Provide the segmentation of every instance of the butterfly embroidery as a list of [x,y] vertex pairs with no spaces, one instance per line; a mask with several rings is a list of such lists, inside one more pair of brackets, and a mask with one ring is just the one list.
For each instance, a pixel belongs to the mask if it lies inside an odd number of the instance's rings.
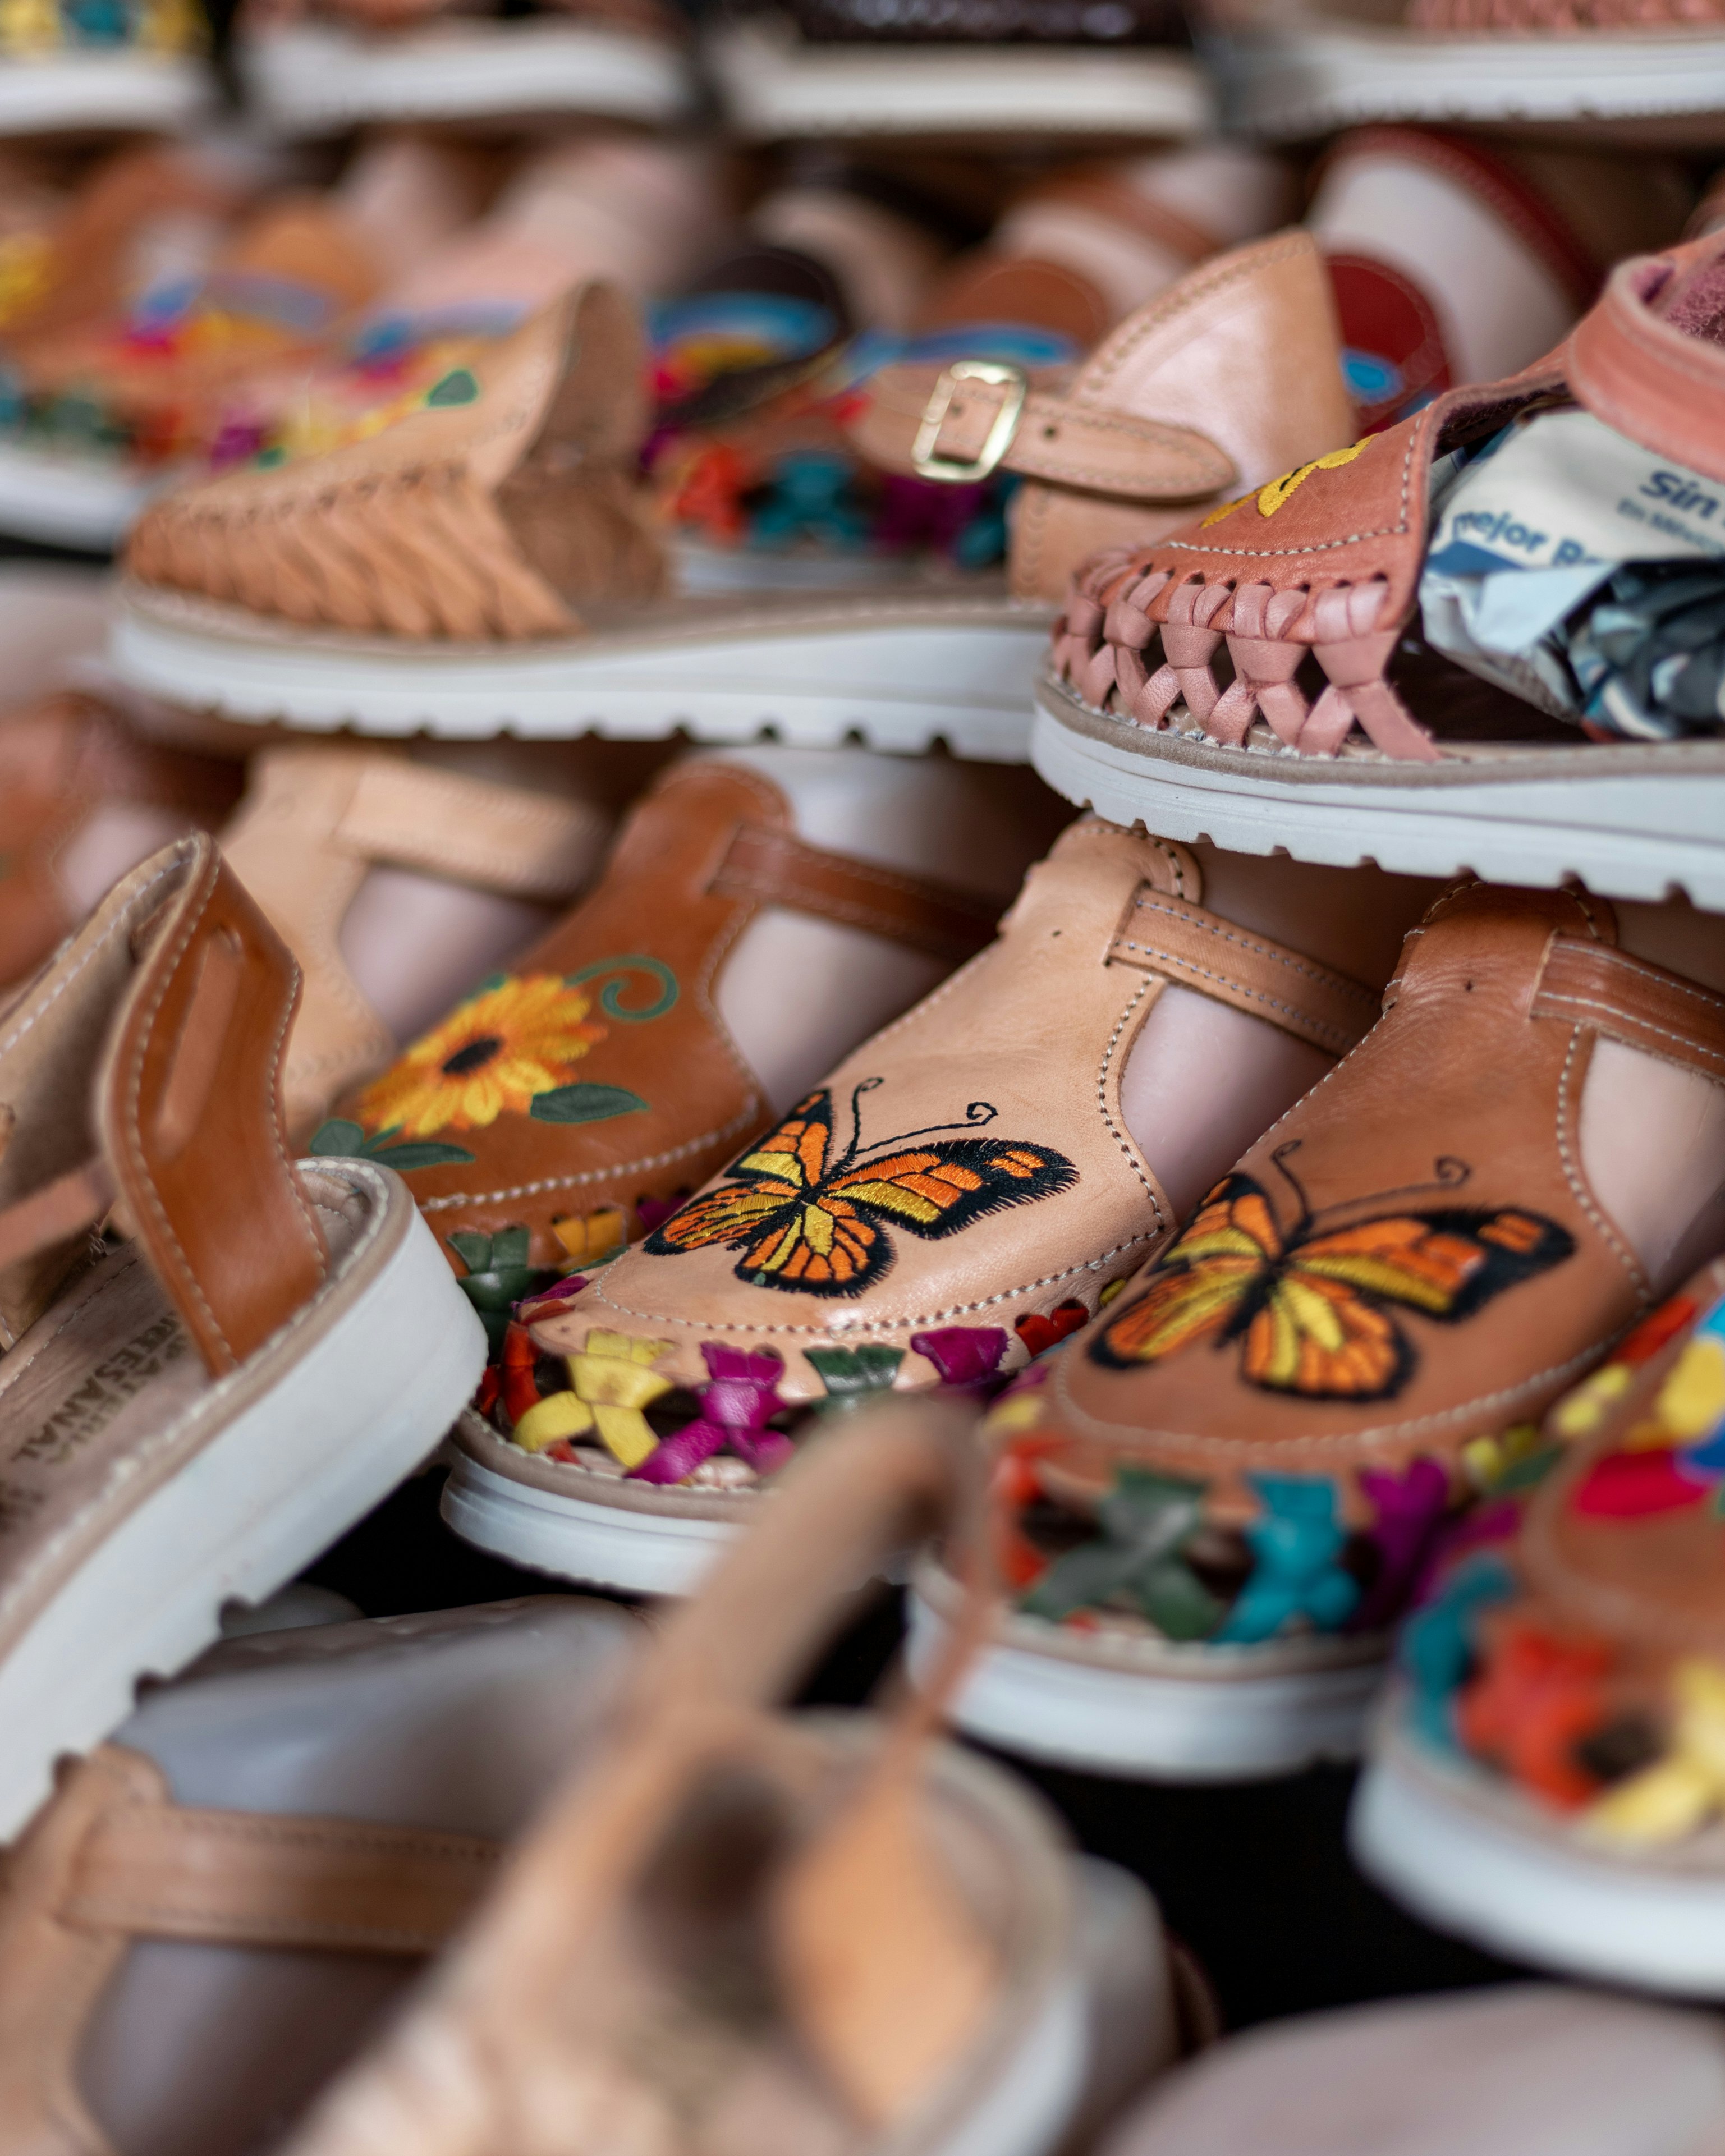
[[[1468,1318],[1507,1289],[1551,1268],[1574,1253],[1574,1239],[1561,1224],[1524,1208],[1451,1208],[1382,1214],[1338,1226],[1322,1227],[1284,1160],[1292,1144],[1273,1157],[1299,1202],[1298,1218],[1284,1234],[1266,1189],[1250,1175],[1235,1171],[1217,1185],[1151,1273],[1147,1286],[1101,1330],[1088,1350],[1095,1362],[1118,1369],[1158,1363],[1206,1340],[1219,1349],[1239,1342],[1240,1375],[1258,1389],[1306,1398],[1365,1402],[1394,1398],[1412,1373],[1417,1353],[1394,1314],[1397,1307],[1450,1325]],[[1437,1163],[1439,1185],[1454,1187],[1471,1173],[1464,1163],[1447,1158]]]
[[[796,1105],[779,1127],[729,1168],[726,1185],[693,1199],[645,1240],[644,1250],[665,1256],[721,1245],[742,1251],[735,1276],[751,1285],[834,1297],[857,1296],[890,1270],[896,1253],[884,1229],[893,1224],[927,1240],[947,1237],[990,1214],[1065,1191],[1078,1179],[1073,1163],[1053,1149],[1006,1140],[931,1136],[953,1125],[937,1125],[865,1147],[860,1143],[859,1100],[882,1081],[860,1084],[852,1095],[850,1142],[834,1160],[831,1093],[819,1089]],[[968,1105],[963,1124],[973,1127],[993,1120],[994,1106],[979,1101]]]

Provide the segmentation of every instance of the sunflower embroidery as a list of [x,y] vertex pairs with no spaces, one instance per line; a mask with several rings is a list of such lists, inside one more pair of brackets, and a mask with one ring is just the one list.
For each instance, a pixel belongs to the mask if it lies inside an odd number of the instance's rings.
[[426,1138],[444,1129],[466,1131],[490,1127],[501,1113],[530,1114],[534,1099],[565,1085],[575,1065],[608,1034],[607,1026],[590,1019],[591,997],[559,976],[541,973],[490,982],[416,1043],[361,1096],[359,1112],[367,1127],[398,1130],[408,1139]]

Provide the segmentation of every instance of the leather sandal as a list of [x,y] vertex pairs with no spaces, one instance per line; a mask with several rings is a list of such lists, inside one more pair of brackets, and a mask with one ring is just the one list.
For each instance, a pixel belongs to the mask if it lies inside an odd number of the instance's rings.
[[1521,1431],[1519,1494],[1450,1557],[1431,1596],[1404,1631],[1397,1681],[1380,1721],[1350,1825],[1351,1842],[1367,1871],[1427,1921],[1506,1954],[1579,1977],[1714,1999],[1725,1998],[1725,1876],[1718,1838],[1725,1801],[1725,1584],[1719,1565],[1719,1490],[1725,1467],[1725,1261],[1715,1261],[1626,1336],[1607,1361],[1552,1409],[1542,1431]]
[[[1725,1078],[1725,999],[1618,950],[1609,907],[1579,894],[1512,891],[1472,884],[1443,897],[1412,934],[1370,1034],[1260,1140],[1110,1307],[993,1409],[993,1426],[1019,1524],[1009,1570],[1017,1604],[957,1705],[960,1726],[993,1743],[1101,1771],[1207,1780],[1281,1773],[1356,1748],[1394,1625],[1418,1588],[1435,1541],[1494,1487],[1501,1460],[1481,1440],[1539,1413],[1653,1302],[1647,1275],[1586,1181],[1577,1133],[1580,1095],[1596,1041],[1623,1042],[1717,1081]],[[934,1563],[920,1578],[912,1630],[925,1657],[942,1634],[957,1590]]]
[[[1524,651],[1466,668],[1433,647],[1449,616],[1425,592],[1446,475],[1461,489],[1548,429],[1539,491],[1503,497],[1548,502],[1537,529],[1481,510],[1442,551],[1469,574],[1595,559],[1707,564],[1717,545],[1712,521],[1725,469],[1725,351],[1712,333],[1725,269],[1725,234],[1620,264],[1598,301],[1554,353],[1508,380],[1450,390],[1397,425],[1295,467],[1159,539],[1101,552],[1079,571],[1040,685],[1033,761],[1055,789],[1113,818],[1245,851],[1280,845],[1300,860],[1549,885],[1573,875],[1607,896],[1657,900],[1679,887],[1704,908],[1725,908],[1725,731],[1716,713],[1622,711],[1611,697],[1553,689],[1569,656],[1551,656],[1543,672]],[[1649,531],[1676,534],[1665,557],[1650,554]]]
[[371,867],[399,867],[511,897],[567,903],[590,878],[607,835],[607,818],[588,804],[407,762],[397,754],[354,749],[289,747],[262,752],[249,764],[246,798],[221,839],[226,860],[295,957],[305,987],[282,1069],[285,1113],[290,1132],[315,1129],[340,1094],[373,1076],[398,1053],[399,1045],[356,982],[340,947],[341,925]]
[[1199,866],[1186,850],[1088,819],[1071,828],[1029,876],[996,942],[912,1011],[860,1047],[773,1131],[756,1137],[704,1191],[577,1292],[522,1305],[485,1417],[465,1416],[444,1509],[459,1533],[550,1572],[658,1592],[685,1590],[716,1548],[760,1507],[757,1486],[828,1414],[881,1388],[993,1387],[1088,1320],[1174,1229],[1173,1207],[1124,1123],[1119,1090],[1132,1046],[1165,988],[1174,983],[1261,1017],[1326,1055],[1341,1055],[1372,1025],[1377,999],[1363,987],[1204,909]]
[[908,576],[860,593],[670,596],[671,570],[636,465],[647,427],[641,332],[619,292],[594,284],[425,392],[422,407],[372,439],[277,470],[249,470],[182,490],[152,506],[134,530],[114,652],[124,678],[171,701],[245,719],[380,732],[662,737],[685,726],[707,740],[752,739],[769,725],[786,742],[919,751],[943,738],[957,754],[1023,760],[1025,683],[1070,570],[1097,545],[1169,521],[1346,439],[1349,425],[1328,286],[1312,240],[1293,232],[1208,263],[1127,320],[1060,394],[1011,367],[888,379],[856,439],[871,459],[928,478],[971,482],[1002,468],[1029,477],[1009,593],[986,575],[945,585]]
[[583,1264],[603,1260],[649,1229],[772,1118],[771,1102],[726,1029],[715,997],[725,963],[745,927],[765,907],[783,907],[880,936],[951,964],[974,952],[989,936],[994,908],[983,899],[801,841],[787,796],[762,773],[730,762],[693,758],[668,771],[631,813],[595,889],[505,973],[491,977],[367,1086],[352,1092],[311,1142],[313,1154],[372,1158],[399,1172],[500,1345],[513,1304]]
[[15,2156],[108,2156],[142,2145],[194,2148],[275,2143],[492,1889],[508,1845],[562,1779],[591,1761],[644,1635],[639,1621],[612,1604],[545,1597],[422,1615],[304,1627],[224,1641],[173,1683],[153,1688],[110,1742],[62,1774],[54,1792],[10,1851],[0,1892],[0,2153]]
[[[13,1832],[44,1795],[55,1758],[88,1748],[125,1717],[139,1675],[172,1673],[214,1636],[223,1602],[259,1599],[294,1573],[423,1460],[470,1393],[484,1363],[483,1332],[398,1178],[369,1161],[293,1166],[281,1131],[277,1069],[297,987],[292,961],[203,834],[157,853],[121,881],[0,1024],[0,1835]],[[116,1248],[90,1237],[112,1208],[131,1240]]]
[[[798,1465],[768,1514],[639,1664],[602,1763],[570,1789],[513,1853],[508,1873],[407,2016],[319,2105],[287,2156],[476,2156],[490,2148],[653,2150],[671,2156],[744,2148],[772,2156],[823,2148],[893,2156],[1043,2156],[1174,2053],[1173,1986],[1153,1904],[1108,1870],[1127,1919],[1112,1970],[1096,1967],[1074,1867],[1041,1807],[989,1763],[935,1741],[935,1702],[911,1695],[884,1726],[871,1716],[788,1717],[781,1706],[848,1611],[852,1586],[904,1541],[978,1511],[981,1463],[966,1416],[928,1402],[878,1409]],[[1125,2039],[1109,2061],[1094,2018],[1106,2003]]]
[[231,810],[243,781],[243,767],[233,761],[143,740],[96,697],[66,691],[46,696],[0,718],[0,1006],[10,1000],[78,923],[79,911],[59,873],[61,857],[95,812],[111,806],[161,812],[169,828],[214,829]]

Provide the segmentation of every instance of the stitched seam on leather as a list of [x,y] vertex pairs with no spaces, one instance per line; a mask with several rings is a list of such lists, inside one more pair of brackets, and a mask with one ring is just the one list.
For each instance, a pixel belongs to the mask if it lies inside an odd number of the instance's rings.
[[[1348,1433],[1315,1434],[1278,1441],[1291,1450],[1328,1453],[1343,1451],[1383,1440],[1409,1438],[1490,1413],[1546,1385],[1558,1383],[1596,1363],[1604,1344],[1597,1342],[1563,1361],[1486,1394],[1425,1416]],[[1057,1361],[1053,1388],[1067,1414],[1090,1432],[1117,1440],[1124,1435],[1136,1449],[1153,1450],[1158,1440],[1209,1456],[1238,1456],[1267,1441],[1163,1430],[1147,1425],[1103,1422],[1070,1399]]]
[[[1255,276],[1260,269],[1296,258],[1312,249],[1309,236],[1303,234],[1274,246],[1254,250],[1250,259],[1219,268],[1198,282],[1182,279],[1117,349],[1108,352],[1095,378],[1096,385],[1111,381],[1127,359],[1146,339],[1215,294]],[[1089,367],[1081,369],[1072,387],[1081,394],[1090,383]]]
[[1579,1204],[1629,1277],[1639,1301],[1645,1304],[1651,1300],[1651,1286],[1639,1261],[1594,1195],[1579,1160],[1579,1148],[1572,1142],[1569,1125],[1575,1062],[1582,1043],[1589,1038],[1589,1029],[1574,1025],[1558,1081],[1555,1137],[1564,1175]]
[[[273,1917],[246,1912],[236,1920],[232,1910],[191,1906],[163,1907],[93,1897],[96,1919],[119,1930],[148,1932],[159,1926],[167,1936],[179,1936],[177,1927],[206,1927],[218,1939],[300,1942],[314,1948],[323,1943],[339,1942],[351,1948],[372,1947],[410,1950],[442,1946],[447,1933],[443,1927],[418,1928],[377,1927],[335,1918]],[[72,1922],[80,1921],[80,1904],[75,1897],[66,1912]]]
[[[1363,541],[1381,536],[1405,535],[1409,529],[1409,503],[1412,464],[1415,449],[1430,429],[1417,426],[1410,432],[1404,451],[1401,484],[1400,521],[1394,525],[1353,532],[1344,537],[1296,547],[1277,548],[1233,547],[1170,538],[1159,543],[1175,550],[1245,558],[1272,558],[1296,557],[1341,549]],[[1363,580],[1368,582],[1380,580],[1373,575]]]
[[1139,982],[1117,1021],[1104,1049],[1096,1081],[1096,1109],[1112,1139],[1148,1197],[1160,1231],[1168,1225],[1156,1186],[1139,1159],[1137,1146],[1117,1122],[1108,1103],[1108,1078],[1113,1058],[1122,1036],[1142,998],[1163,984],[1153,976],[1147,976]]
[[[331,1267],[317,1289],[235,1369],[209,1383],[169,1424],[140,1438],[134,1456],[141,1465],[176,1445],[188,1423],[221,1407],[225,1396],[239,1388],[264,1357],[286,1344],[293,1333],[302,1328],[348,1279],[380,1236],[387,1210],[388,1183],[384,1175],[366,1164],[368,1179],[376,1183],[365,1226],[336,1265]],[[56,1561],[63,1547],[85,1532],[90,1512],[102,1508],[105,1490],[78,1512],[38,1553],[34,1563],[6,1580],[0,1590],[0,1624],[43,1570]],[[142,1251],[133,1245],[114,1265],[114,1275],[67,1317],[43,1344],[44,1349],[81,1319],[93,1301],[122,1285],[131,1265],[146,1264]],[[229,1422],[217,1414],[207,1443],[217,1442]],[[340,1208],[328,1208],[341,1218]]]
[[1301,1031],[1326,1035],[1344,1046],[1350,1045],[1354,1035],[1262,990],[1253,989],[1233,978],[1199,966],[1196,963],[1122,937],[1116,939],[1116,947],[1140,952],[1159,968],[1173,968],[1203,981],[1214,983],[1230,989],[1234,993],[1263,1004],[1296,1020]]
[[[1713,1064],[1725,1068],[1725,1051],[1707,1046],[1692,1034],[1682,1033],[1636,1015],[1615,1004],[1596,998],[1542,988],[1538,998],[1539,1002],[1575,1006],[1578,1009],[1599,1013],[1620,1021],[1626,1033],[1651,1033],[1690,1050],[1695,1057],[1707,1057]],[[1686,1068],[1697,1068],[1696,1064],[1684,1058],[1661,1058]],[[1640,1044],[1630,1038],[1624,1044],[1634,1047]]]
[[591,1170],[490,1191],[459,1193],[418,1201],[422,1213],[444,1211],[470,1204],[487,1204],[530,1197],[560,1189],[607,1181],[669,1164],[737,1135],[755,1121],[759,1095],[756,1092],[739,1114],[726,1124],[671,1149],[605,1168]]
[[729,1322],[685,1317],[627,1304],[609,1296],[603,1273],[592,1285],[588,1293],[614,1312],[656,1325],[677,1326],[693,1332],[756,1334],[811,1335],[839,1342],[859,1335],[924,1327],[1012,1301],[1106,1265],[1113,1259],[1160,1238],[1165,1230],[1158,1227],[1134,1235],[1090,1259],[1079,1260],[1063,1270],[978,1298],[922,1313],[883,1317],[826,1325],[746,1321]]
[[1371,1005],[1375,1002],[1361,985],[1343,976],[1274,943],[1255,941],[1218,917],[1194,919],[1153,899],[1141,897],[1135,901],[1135,910],[1156,911],[1265,958],[1328,988]]
[[1625,973],[1657,988],[1676,991],[1717,1013],[1725,1013],[1725,998],[1612,947],[1598,955],[1607,968]]
[[[217,890],[219,875],[219,856],[213,866],[204,896],[181,930],[172,957],[162,964],[157,990],[141,1016],[128,1077],[124,1111],[126,1132],[146,1198],[159,1228],[172,1249],[183,1277],[183,1284],[192,1294],[217,1341],[229,1355],[234,1352],[178,1239],[144,1156],[140,1123],[142,1066],[160,1008]],[[280,1034],[275,1053],[280,1055]]]
[[[129,924],[126,917],[118,916],[72,968],[58,982],[47,998],[32,1009],[15,1029],[0,1039],[0,1057],[9,1052],[53,1007],[81,973]],[[149,879],[128,903],[128,914],[144,895],[184,867],[183,850],[192,843],[187,839],[176,848],[176,859]]]

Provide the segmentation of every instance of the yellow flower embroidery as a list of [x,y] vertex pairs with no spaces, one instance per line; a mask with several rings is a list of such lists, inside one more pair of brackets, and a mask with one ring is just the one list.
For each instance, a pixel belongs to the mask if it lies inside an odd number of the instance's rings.
[[1243,495],[1217,508],[1204,519],[1200,528],[1209,528],[1255,498],[1260,516],[1271,516],[1315,471],[1342,468],[1357,459],[1376,437],[1369,434],[1351,446],[1329,453],[1276,478],[1254,494]]
[[512,1441],[530,1452],[541,1452],[555,1442],[595,1434],[626,1470],[640,1466],[659,1443],[641,1410],[670,1389],[673,1382],[647,1367],[665,1352],[669,1342],[597,1330],[589,1333],[584,1349],[567,1359],[574,1389],[552,1394],[536,1403],[514,1426]]
[[1676,1666],[1671,1681],[1676,1711],[1671,1748],[1664,1758],[1618,1785],[1582,1815],[1582,1825],[1595,1835],[1624,1845],[1646,1846],[1668,1843],[1693,1832],[1725,1809],[1725,1670],[1701,1661],[1689,1661]]
[[535,1097],[567,1083],[573,1065],[607,1034],[607,1027],[588,1020],[590,998],[556,975],[529,975],[491,984],[464,1003],[444,1023],[418,1040],[362,1096],[357,1113],[368,1129],[399,1131],[405,1139],[424,1138],[446,1128],[465,1131],[490,1127],[501,1113],[526,1114]]

